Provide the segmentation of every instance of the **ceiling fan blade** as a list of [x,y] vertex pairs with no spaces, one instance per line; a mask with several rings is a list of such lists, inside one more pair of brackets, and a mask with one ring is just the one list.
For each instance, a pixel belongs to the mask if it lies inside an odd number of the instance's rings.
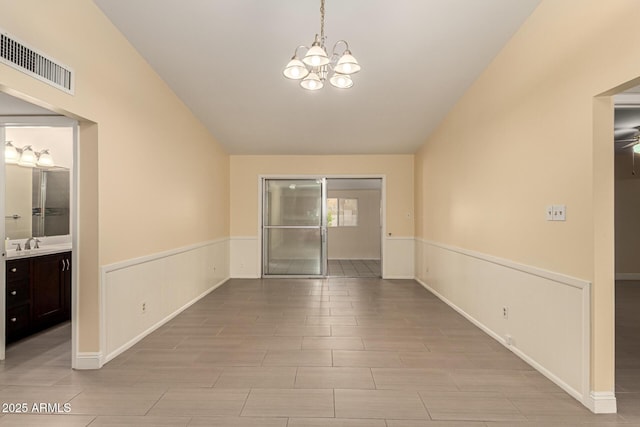
[[[634,146],[634,145],[638,144],[638,140],[636,140],[631,142],[630,142],[625,145],[621,147],[618,148],[623,149]],[[618,142],[627,142],[625,141],[615,141]]]

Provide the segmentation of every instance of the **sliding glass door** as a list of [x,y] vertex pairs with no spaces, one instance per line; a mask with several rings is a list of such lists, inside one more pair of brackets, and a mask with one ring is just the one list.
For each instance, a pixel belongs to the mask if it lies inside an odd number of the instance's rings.
[[263,179],[263,276],[294,276],[313,277],[326,275],[326,225],[325,202],[326,196],[325,179]]

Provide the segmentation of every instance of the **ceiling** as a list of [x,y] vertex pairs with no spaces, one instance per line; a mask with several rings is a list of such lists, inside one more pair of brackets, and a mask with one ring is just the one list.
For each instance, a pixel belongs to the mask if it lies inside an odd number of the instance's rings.
[[347,91],[328,86],[318,92],[309,92],[282,76],[282,70],[299,44],[310,45],[319,29],[320,0],[139,0],[133,1],[93,0],[98,6],[200,120],[231,154],[365,154],[414,153],[534,9],[541,0],[327,0],[325,33],[328,47],[340,39],[346,39],[363,69],[354,78],[355,86]]
[[4,93],[0,92],[0,116],[45,116],[58,115],[58,114],[25,101],[19,99]]

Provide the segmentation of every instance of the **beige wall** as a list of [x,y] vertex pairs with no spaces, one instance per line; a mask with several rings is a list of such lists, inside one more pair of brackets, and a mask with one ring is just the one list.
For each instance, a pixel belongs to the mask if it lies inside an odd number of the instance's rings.
[[[544,0],[504,49],[458,103],[416,155],[416,234],[423,238],[511,260],[593,282],[592,298],[592,391],[612,391],[614,378],[613,275],[613,167],[611,104],[609,99],[593,98],[640,76],[640,56],[632,54],[640,42],[640,8],[635,0],[607,2],[596,0]],[[544,212],[547,204],[567,204],[567,222],[546,222]]]
[[231,202],[231,236],[258,236],[258,179],[260,175],[316,175],[321,176],[330,175],[339,176],[386,175],[386,231],[393,236],[413,236],[414,225],[413,216],[413,155],[371,155],[353,156],[231,156]]
[[81,245],[80,262],[80,351],[98,351],[98,288],[99,266],[229,235],[229,157],[200,123],[90,0],[59,0],[54,2],[43,0],[0,0],[0,27],[24,42],[74,69],[77,77],[75,95],[71,96],[0,63],[0,90],[35,100],[38,104],[71,114],[81,119],[80,210]]
[[329,227],[328,232],[328,259],[380,259],[381,253],[381,229],[380,216],[381,194],[380,190],[329,190],[327,194],[329,198],[352,198],[358,200],[358,226],[340,227]]
[[615,223],[616,231],[615,235],[616,243],[615,248],[616,274],[640,274],[640,252],[639,248],[640,240],[640,156],[635,153],[636,175],[632,175],[632,156],[630,149],[625,154],[615,155]]

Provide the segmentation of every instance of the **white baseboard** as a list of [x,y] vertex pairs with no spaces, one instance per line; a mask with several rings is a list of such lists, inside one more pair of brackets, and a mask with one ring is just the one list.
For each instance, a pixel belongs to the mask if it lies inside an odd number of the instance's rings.
[[76,354],[73,368],[77,370],[94,370],[99,369],[103,366],[102,359],[102,352],[80,352]]
[[616,397],[614,392],[595,392],[593,390],[584,405],[594,413],[599,414],[608,414],[617,413],[617,404]]
[[[182,312],[216,289],[221,286],[230,278],[226,278],[213,286],[172,313],[149,328],[139,334],[121,346],[105,356],[101,361],[100,367],[124,352],[133,346],[147,336],[174,318]],[[89,369],[98,369],[96,368],[86,368]]]
[[640,281],[640,273],[616,273],[615,277],[615,281],[616,280],[626,281],[624,280],[632,281]]

